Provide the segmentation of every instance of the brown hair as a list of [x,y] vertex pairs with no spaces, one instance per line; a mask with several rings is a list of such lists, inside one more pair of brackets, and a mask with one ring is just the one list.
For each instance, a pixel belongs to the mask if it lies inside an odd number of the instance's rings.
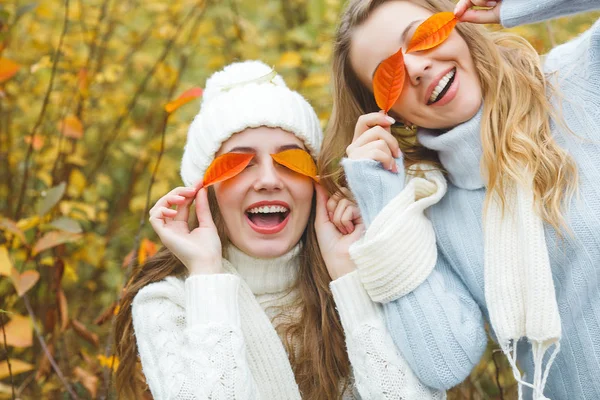
[[[309,220],[301,239],[298,279],[292,289],[299,293],[298,305],[300,312],[297,320],[281,324],[275,328],[285,337],[284,344],[303,398],[321,400],[340,398],[342,393],[347,389],[350,370],[349,360],[346,351],[344,334],[340,320],[335,308],[331,292],[329,288],[330,278],[318,245],[314,226],[315,214],[314,198]],[[169,276],[185,276],[186,268],[167,248],[163,248],[136,271],[125,288],[116,319],[115,336],[116,352],[121,361],[116,372],[116,385],[119,396],[128,399],[137,399],[145,386],[140,369],[132,321],[131,306],[134,298],[140,289],[153,282],[157,282]],[[209,204],[224,249],[228,241],[213,190],[209,190]],[[300,343],[299,349],[293,348],[292,343]]]
[[[561,205],[564,194],[572,195],[576,187],[577,175],[576,165],[570,156],[558,146],[551,134],[550,116],[562,126],[567,127],[552,106],[546,94],[553,89],[544,76],[539,55],[526,40],[516,35],[504,32],[490,32],[480,25],[464,23],[455,27],[467,44],[479,75],[484,99],[481,132],[483,150],[482,171],[487,180],[486,207],[494,191],[498,194],[505,208],[505,184],[516,183],[527,185],[532,176],[535,204],[541,217],[557,229],[564,225]],[[360,115],[379,110],[369,89],[364,87],[352,69],[349,56],[353,29],[362,24],[376,8],[389,0],[352,0],[343,14],[337,32],[333,56],[333,80],[334,106],[319,162],[326,186],[332,189],[343,184],[343,172],[337,163],[352,140],[355,123]],[[404,130],[400,133],[394,131],[404,155],[407,166],[420,161],[442,168],[435,153],[419,144],[414,131]],[[431,12],[452,11],[455,4],[448,0],[409,0]]]

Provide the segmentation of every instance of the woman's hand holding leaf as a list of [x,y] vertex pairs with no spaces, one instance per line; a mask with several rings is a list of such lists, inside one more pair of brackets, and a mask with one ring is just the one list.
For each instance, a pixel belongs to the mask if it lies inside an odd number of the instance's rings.
[[[199,274],[218,273],[222,272],[222,260],[221,243],[209,207],[207,196],[207,188],[178,187],[159,199],[149,213],[149,221],[165,246],[187,267],[191,274]],[[190,230],[188,222],[190,206],[195,199],[196,216],[199,224],[197,228]],[[171,209],[174,205],[177,209]]]
[[[454,13],[460,22],[468,22],[482,24],[500,24],[500,14],[501,0],[494,1],[482,0],[460,0],[455,7]],[[473,6],[485,8],[472,9]]]
[[346,149],[347,158],[352,159],[371,159],[380,162],[385,169],[395,172],[398,170],[395,159],[400,156],[400,151],[398,143],[391,133],[391,125],[395,122],[392,118],[386,115],[382,112],[376,112],[363,115],[357,120],[353,141]]

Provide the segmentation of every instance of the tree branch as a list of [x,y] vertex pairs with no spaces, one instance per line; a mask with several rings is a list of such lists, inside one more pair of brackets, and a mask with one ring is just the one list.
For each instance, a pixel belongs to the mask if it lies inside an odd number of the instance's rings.
[[35,315],[29,301],[27,294],[24,294],[23,297],[24,302],[31,319],[32,319],[33,325],[37,338],[41,345],[43,350],[51,365],[57,375],[73,399],[78,400],[79,398],[68,383],[65,377],[54,359],[47,346],[44,339],[41,334],[35,322]]
[[33,149],[34,140],[33,139],[45,116],[51,93],[53,89],[54,81],[56,74],[57,67],[64,38],[66,34],[68,26],[69,0],[65,0],[65,8],[63,28],[55,54],[49,85],[45,95],[40,113],[36,122],[30,134],[30,138],[31,138],[24,163],[24,169],[23,178],[16,208],[14,215],[14,220],[17,221],[20,219],[29,175],[29,162]]

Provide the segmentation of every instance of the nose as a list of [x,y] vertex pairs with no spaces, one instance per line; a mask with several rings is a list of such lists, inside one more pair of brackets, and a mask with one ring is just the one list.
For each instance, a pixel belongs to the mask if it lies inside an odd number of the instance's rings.
[[408,77],[413,85],[419,85],[426,73],[431,69],[432,63],[430,58],[423,54],[414,54],[410,53],[404,55],[404,61],[407,71]]
[[257,175],[254,184],[254,189],[257,191],[268,191],[279,190],[283,188],[283,182],[273,160],[269,156],[269,158],[262,161],[258,164],[256,169]]

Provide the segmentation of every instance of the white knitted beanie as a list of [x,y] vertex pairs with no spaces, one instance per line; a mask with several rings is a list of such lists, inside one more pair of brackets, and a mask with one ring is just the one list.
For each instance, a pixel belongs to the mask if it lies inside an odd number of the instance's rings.
[[281,77],[275,74],[272,68],[259,61],[247,61],[230,64],[221,71],[214,73],[206,82],[200,110],[189,127],[187,139],[181,164],[181,176],[185,186],[192,186],[202,180],[206,170],[214,158],[221,145],[234,134],[249,128],[264,126],[274,128],[279,128],[292,133],[302,140],[312,156],[316,158],[320,150],[322,139],[322,131],[316,113],[307,101],[298,93],[289,89]]

